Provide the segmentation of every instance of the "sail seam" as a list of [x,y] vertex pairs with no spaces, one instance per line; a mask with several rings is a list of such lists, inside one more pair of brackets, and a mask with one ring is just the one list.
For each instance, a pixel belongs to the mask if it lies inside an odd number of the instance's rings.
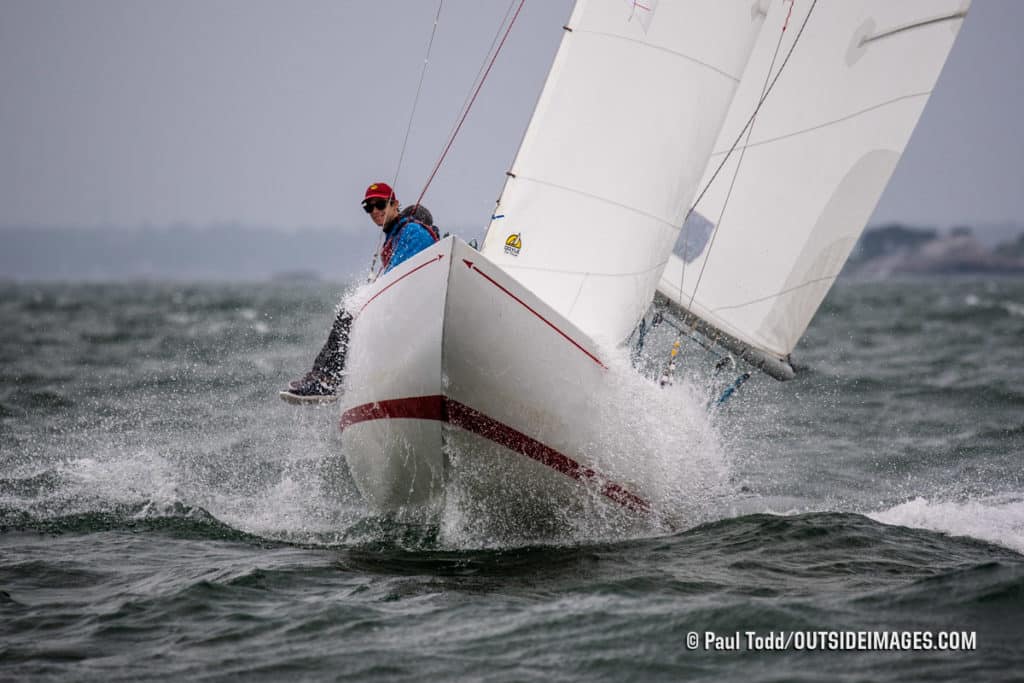
[[[745,145],[740,151],[738,160],[716,221],[712,230],[707,247],[707,253],[701,266],[691,299],[691,304],[699,285],[716,238],[719,232],[744,160],[747,149]],[[790,6],[776,45],[759,98],[759,103],[747,124],[745,132],[747,144],[750,141],[755,123],[757,114],[769,91],[774,85],[772,75],[795,4],[795,0],[790,0]],[[690,223],[685,220],[682,228],[684,246],[689,243]],[[789,53],[781,66],[776,78],[780,75],[788,62],[789,56],[803,32],[803,25]],[[685,280],[687,263],[684,259],[680,277],[680,290]],[[687,214],[687,219],[700,201],[700,196]],[[742,140],[743,132],[734,144],[733,149]],[[805,21],[804,27],[809,16],[812,6]]]
[[583,292],[584,287],[590,274],[589,272],[587,273],[582,273],[582,277],[580,277],[576,293],[571,302],[566,310],[566,317],[570,316],[574,310]]
[[[752,126],[760,110],[787,66],[800,40],[817,4],[817,0],[813,1],[777,73],[772,77],[769,68],[767,87],[763,88],[762,94],[750,117],[734,142],[730,151],[722,160],[703,189],[697,197],[687,214],[687,218],[694,211],[725,165],[730,156],[741,142],[745,134],[750,139],[748,131]],[[699,288],[717,236],[721,230],[721,222],[713,229],[699,273],[690,298],[691,305]],[[782,43],[781,34],[771,63],[774,64]],[[784,33],[789,21],[788,15],[783,29]],[[738,166],[733,178],[734,184],[738,173]],[[723,204],[720,220],[724,213],[726,208]],[[684,263],[684,278],[685,276],[685,261]]]
[[[877,104],[839,118],[797,131],[747,144],[736,149],[743,150],[757,147],[833,126],[851,120],[868,113],[903,101],[922,97],[927,98],[932,90],[905,95]],[[736,150],[724,150],[715,152],[712,156],[716,157]]]
[[830,282],[835,280],[838,274],[835,274],[813,279],[790,288],[782,290],[770,295],[740,303],[717,307],[712,309],[706,309],[712,314],[716,314],[720,311],[731,310],[745,307],[754,304],[759,303],[780,297],[821,282]]
[[618,277],[634,277],[648,274],[664,267],[668,260],[664,260],[646,269],[637,271],[608,273],[602,272],[574,270],[569,270],[553,268],[547,268],[532,266],[522,266],[515,264],[502,264],[504,269],[510,271],[525,271],[576,275],[588,277],[603,277],[607,278]]
[[603,197],[552,182],[529,177],[518,173],[515,176],[517,180],[531,182],[574,194],[624,209],[643,217],[650,219],[659,223],[673,231],[679,231],[676,223],[658,216],[643,211],[634,207]]
[[667,53],[671,55],[685,60],[715,72],[736,83],[740,80],[739,76],[734,76],[718,67],[685,54],[657,45],[640,40],[612,33],[603,32],[581,29],[573,29],[574,35],[587,34],[591,35],[617,39]]

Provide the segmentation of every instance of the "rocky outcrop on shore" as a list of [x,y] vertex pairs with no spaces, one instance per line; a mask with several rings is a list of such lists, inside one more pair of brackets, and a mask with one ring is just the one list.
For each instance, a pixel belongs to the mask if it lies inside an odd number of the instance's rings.
[[947,234],[940,234],[936,229],[889,225],[866,230],[851,255],[843,274],[856,276],[879,277],[894,275],[990,274],[997,275],[1024,275],[1024,231],[1016,240],[989,248],[977,239],[970,228],[964,227],[955,228]]

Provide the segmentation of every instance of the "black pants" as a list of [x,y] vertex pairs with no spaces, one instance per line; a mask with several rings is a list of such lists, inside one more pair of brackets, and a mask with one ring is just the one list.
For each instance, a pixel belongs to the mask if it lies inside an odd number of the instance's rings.
[[327,340],[314,362],[313,369],[314,374],[322,375],[331,380],[336,381],[340,379],[344,369],[349,340],[349,332],[353,318],[346,310],[340,309],[334,322]]

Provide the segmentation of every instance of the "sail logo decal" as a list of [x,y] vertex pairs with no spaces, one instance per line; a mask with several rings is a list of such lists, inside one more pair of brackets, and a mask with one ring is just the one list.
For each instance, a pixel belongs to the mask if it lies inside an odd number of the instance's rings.
[[522,248],[521,233],[513,233],[506,237],[504,251],[505,253],[514,256],[518,256]]

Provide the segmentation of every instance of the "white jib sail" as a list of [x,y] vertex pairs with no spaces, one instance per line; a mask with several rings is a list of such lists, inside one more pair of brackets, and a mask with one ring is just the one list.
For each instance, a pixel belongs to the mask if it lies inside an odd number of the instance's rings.
[[688,220],[657,288],[661,293],[718,330],[771,357],[783,360],[793,350],[857,241],[895,167],[932,90],[970,4],[961,0],[854,0],[830,1],[787,0],[773,3],[700,186],[705,187],[753,113],[767,83],[773,78],[796,40],[791,57],[754,120]]
[[660,275],[673,246],[768,8],[752,0],[581,0],[577,3],[486,235],[482,252],[598,341],[615,344],[625,339],[649,306]]

